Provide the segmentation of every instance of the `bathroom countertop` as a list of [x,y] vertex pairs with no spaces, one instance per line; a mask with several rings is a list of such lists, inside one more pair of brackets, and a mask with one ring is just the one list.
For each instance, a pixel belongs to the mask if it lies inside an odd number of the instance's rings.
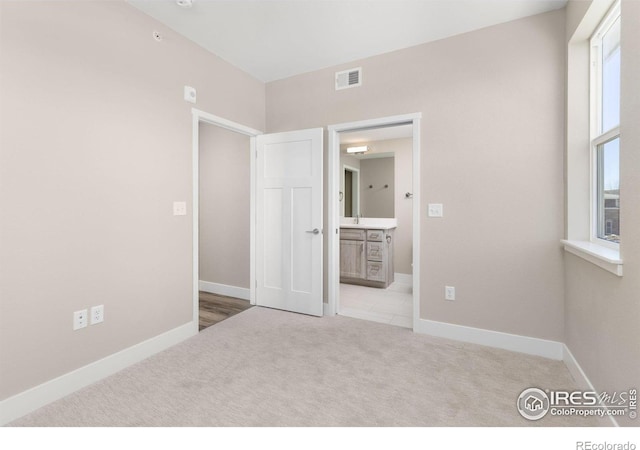
[[341,218],[340,228],[368,229],[392,229],[397,227],[397,219],[393,218],[360,218],[359,223],[355,223],[355,219],[351,218]]

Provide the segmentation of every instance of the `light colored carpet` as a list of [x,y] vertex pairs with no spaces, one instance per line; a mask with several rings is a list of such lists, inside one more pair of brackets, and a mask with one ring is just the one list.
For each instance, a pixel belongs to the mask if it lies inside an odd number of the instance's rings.
[[562,362],[416,334],[404,328],[343,317],[318,318],[255,307],[204,330],[199,335],[34,412],[12,423],[16,426],[595,426],[599,423],[593,418],[547,416],[536,423],[523,419],[516,410],[516,399],[523,389],[533,386],[552,389],[575,388],[572,378]]

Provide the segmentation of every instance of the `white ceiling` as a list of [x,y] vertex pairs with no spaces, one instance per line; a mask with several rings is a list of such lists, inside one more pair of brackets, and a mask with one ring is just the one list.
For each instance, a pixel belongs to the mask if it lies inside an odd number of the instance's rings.
[[127,0],[131,4],[230,63],[262,81],[267,82],[404,48],[563,7],[567,0],[261,0],[193,0],[193,6],[187,9],[179,7],[174,0]]

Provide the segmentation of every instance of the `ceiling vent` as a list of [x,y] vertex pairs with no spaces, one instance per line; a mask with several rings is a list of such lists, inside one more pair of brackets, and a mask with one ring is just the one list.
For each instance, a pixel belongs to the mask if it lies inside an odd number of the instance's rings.
[[355,68],[335,73],[335,89],[338,90],[361,86],[362,84],[362,68]]

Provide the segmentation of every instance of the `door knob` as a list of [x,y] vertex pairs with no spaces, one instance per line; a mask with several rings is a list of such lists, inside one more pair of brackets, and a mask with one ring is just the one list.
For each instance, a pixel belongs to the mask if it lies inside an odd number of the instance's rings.
[[320,233],[320,230],[317,228],[312,229],[314,230],[307,230],[306,233],[314,233],[312,234],[316,235]]

